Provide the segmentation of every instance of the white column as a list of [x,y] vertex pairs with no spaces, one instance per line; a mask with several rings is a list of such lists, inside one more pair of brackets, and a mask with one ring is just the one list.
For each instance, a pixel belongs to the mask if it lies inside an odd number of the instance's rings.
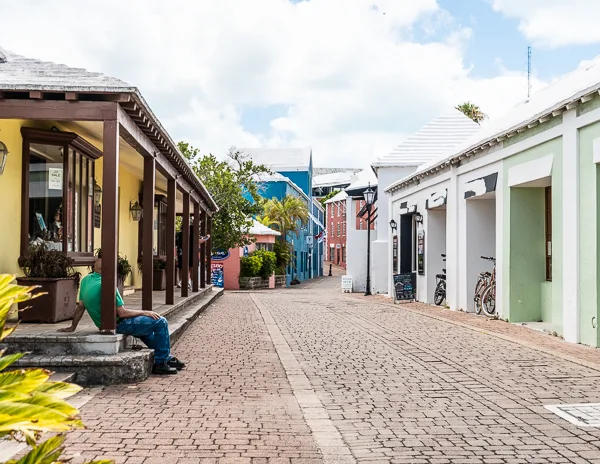
[[501,317],[506,313],[503,303],[503,256],[504,245],[503,241],[504,223],[504,176],[503,165],[499,166],[495,195],[496,209],[496,219],[495,223],[496,229],[495,253],[496,261],[496,308],[498,316]]
[[[580,290],[579,265],[579,140],[577,127],[576,110],[571,110],[563,113],[563,151],[562,155],[563,165],[563,219],[562,223],[563,241],[563,264],[562,268],[563,274],[562,282],[563,290],[563,336],[566,341],[576,343],[580,342],[580,306],[579,296]],[[554,253],[560,252],[560,250],[554,250]]]
[[[394,271],[393,266],[393,233],[397,234],[397,229],[394,233],[390,230],[387,249],[388,249],[388,256],[389,258],[387,264],[388,274],[387,272],[388,288],[388,296],[394,298],[394,294],[393,275]],[[387,205],[390,220],[394,219],[392,196],[391,193],[388,197],[387,201],[388,207]],[[399,228],[399,220],[397,222]],[[389,228],[389,222],[388,225]]]
[[446,301],[451,310],[458,310],[458,299],[459,295],[458,288],[460,279],[458,274],[459,270],[458,242],[459,238],[459,206],[461,202],[465,202],[459,197],[458,178],[456,167],[451,167],[451,173],[450,182],[448,186],[446,218],[446,225],[447,229],[446,238],[446,252],[447,256],[446,260],[447,278]]

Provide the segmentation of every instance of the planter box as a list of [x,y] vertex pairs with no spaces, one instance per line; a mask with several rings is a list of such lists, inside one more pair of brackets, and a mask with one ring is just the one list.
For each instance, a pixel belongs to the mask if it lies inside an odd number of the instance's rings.
[[40,287],[38,291],[46,294],[29,301],[19,303],[19,320],[25,322],[39,322],[54,323],[72,319],[76,310],[77,290],[75,280],[71,278],[66,279],[27,278],[21,277],[16,279],[19,285]]
[[166,271],[165,269],[159,270],[154,269],[156,270],[153,270],[153,290],[156,291],[162,291],[166,289]]
[[284,288],[286,287],[287,279],[287,275],[275,275],[275,288]]

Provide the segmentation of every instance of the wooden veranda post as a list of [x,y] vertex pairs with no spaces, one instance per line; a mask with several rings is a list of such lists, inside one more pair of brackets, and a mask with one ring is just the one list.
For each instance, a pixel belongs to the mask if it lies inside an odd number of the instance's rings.
[[200,245],[199,247],[200,225],[200,204],[194,201],[193,231],[192,242],[192,255],[193,259],[192,266],[192,292],[199,292],[199,253]]
[[[206,242],[203,242],[200,247],[200,262],[201,266],[200,273],[200,284],[201,288],[206,288],[206,278],[207,274],[206,261]],[[201,234],[204,238],[207,233],[207,215],[204,210],[201,214]]]
[[189,297],[189,270],[190,264],[189,260],[190,250],[190,196],[188,192],[183,192],[183,206],[182,229],[182,253],[181,280],[181,297]]
[[170,305],[174,304],[175,270],[175,230],[176,208],[176,179],[168,179],[167,192],[167,213],[166,236],[167,270],[166,268],[166,292],[165,303]]
[[103,169],[102,192],[102,221],[101,225],[102,269],[101,304],[101,324],[100,331],[104,334],[113,334],[116,330],[116,300],[117,278],[117,244],[118,204],[119,150],[119,126],[117,120],[105,120],[103,124]]
[[154,211],[155,173],[155,159],[149,156],[144,158],[143,187],[142,247],[142,310],[152,310],[153,304],[153,241]]

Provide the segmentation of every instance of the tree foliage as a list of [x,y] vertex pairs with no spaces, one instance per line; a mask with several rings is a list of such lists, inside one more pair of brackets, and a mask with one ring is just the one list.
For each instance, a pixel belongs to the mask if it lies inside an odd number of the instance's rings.
[[252,218],[262,213],[262,199],[260,195],[260,185],[256,177],[270,172],[267,166],[256,164],[237,149],[231,149],[225,160],[220,160],[212,154],[201,156],[199,150],[184,142],[179,142],[179,149],[189,162],[192,168],[212,196],[219,207],[219,211],[213,216],[213,227],[211,236],[214,249],[225,250],[251,244],[251,239],[247,236],[247,232],[252,225]]
[[281,201],[275,198],[267,201],[264,205],[265,216],[269,218],[273,227],[281,232],[281,239],[286,240],[288,234],[298,235],[300,228],[307,224],[309,216],[309,212],[306,203],[296,196],[286,195]]
[[319,199],[319,201],[324,208],[325,208],[325,202],[337,195],[339,192],[340,194],[340,190],[335,190],[329,193],[325,196]]
[[489,117],[481,110],[479,106],[468,101],[456,106],[456,109],[460,111],[479,125],[483,121]]
[[[31,448],[27,454],[18,460],[8,460],[5,464],[52,464],[64,462],[61,458],[64,448],[63,443],[65,439],[64,435],[57,435],[39,444],[42,432],[56,432],[63,433],[76,428],[82,428],[83,424],[79,417],[79,411],[64,400],[81,390],[79,386],[67,383],[49,381],[51,372],[40,368],[7,370],[11,365],[24,356],[23,352],[4,356],[4,349],[0,353],[0,438],[17,439],[24,439]],[[0,275],[0,341],[10,335],[16,327],[5,327],[9,311],[13,304],[27,301],[35,296],[32,293],[37,287],[26,287],[13,284],[14,275]],[[95,464],[108,464],[113,461],[96,461]]]

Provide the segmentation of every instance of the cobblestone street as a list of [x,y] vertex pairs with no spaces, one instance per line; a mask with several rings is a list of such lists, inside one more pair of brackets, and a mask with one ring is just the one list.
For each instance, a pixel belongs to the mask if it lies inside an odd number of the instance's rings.
[[175,347],[175,354],[189,362],[187,369],[174,378],[154,377],[139,385],[107,387],[82,409],[88,430],[70,434],[70,450],[82,453],[86,458],[111,457],[126,463],[350,463],[354,462],[441,463],[600,463],[600,428],[579,427],[547,410],[544,405],[600,402],[600,371],[527,346],[500,338],[473,325],[472,329],[378,300],[341,294],[338,278],[327,278],[297,288],[267,292],[226,294],[195,322]]

